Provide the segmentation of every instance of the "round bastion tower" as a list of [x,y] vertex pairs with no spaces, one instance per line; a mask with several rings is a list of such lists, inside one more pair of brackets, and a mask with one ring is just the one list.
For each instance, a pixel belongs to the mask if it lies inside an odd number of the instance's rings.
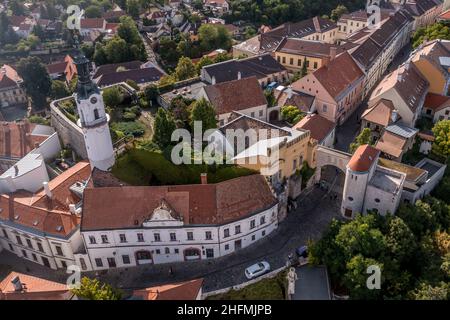
[[77,90],[74,95],[77,107],[79,118],[77,124],[82,128],[88,157],[92,169],[97,168],[104,171],[109,171],[114,164],[115,157],[108,124],[109,116],[105,111],[103,99],[100,90],[91,80],[89,69],[89,60],[79,51],[77,55],[74,59],[77,68],[78,76]]

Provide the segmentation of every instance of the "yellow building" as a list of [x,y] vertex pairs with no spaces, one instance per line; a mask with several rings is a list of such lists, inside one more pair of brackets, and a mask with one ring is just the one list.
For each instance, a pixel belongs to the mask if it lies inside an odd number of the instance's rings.
[[335,58],[337,54],[342,52],[342,49],[338,49],[334,44],[326,43],[318,41],[305,40],[292,38],[287,38],[283,40],[275,51],[275,57],[279,63],[292,72],[298,72],[302,70],[305,64],[308,73],[313,72],[322,66],[327,64],[331,60]]
[[449,72],[450,52],[450,41],[440,40],[433,40],[422,45],[413,52],[411,56],[411,60],[430,84],[429,91],[431,93],[442,95],[447,95],[449,92],[449,86],[450,76]]

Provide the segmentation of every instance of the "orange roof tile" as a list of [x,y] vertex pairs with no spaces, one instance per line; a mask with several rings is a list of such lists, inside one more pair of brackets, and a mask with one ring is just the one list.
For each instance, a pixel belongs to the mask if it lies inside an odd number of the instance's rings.
[[380,125],[384,127],[388,126],[391,120],[391,116],[392,112],[395,108],[391,100],[380,99],[371,107],[364,111],[361,118],[369,122],[374,123]]
[[320,143],[326,138],[335,127],[335,124],[331,121],[317,114],[312,114],[314,115],[309,115],[304,117],[301,121],[294,126],[295,129],[300,129],[309,130],[311,133],[311,137],[316,140]]
[[404,138],[387,131],[386,130],[378,141],[375,147],[379,150],[383,152],[396,158],[401,156],[404,150],[407,140]]
[[431,109],[435,112],[436,112],[447,107],[450,107],[450,97],[432,93],[428,93],[425,100],[424,105],[425,108]]
[[[10,272],[0,283],[0,300],[64,300],[69,299],[73,296],[68,289],[66,284],[59,283],[36,277],[16,272]],[[19,279],[22,284],[22,291],[16,291],[11,281],[16,277],[19,277]]]
[[169,284],[162,285],[133,291],[133,296],[141,298],[145,300],[196,300],[197,297],[202,287],[203,283],[203,279],[194,279],[194,280],[177,283]]
[[367,145],[360,145],[355,152],[349,162],[348,165],[351,170],[355,172],[364,172],[368,171],[375,162],[379,155],[380,151],[371,146]]
[[6,157],[11,157],[22,158],[32,150],[35,149],[36,145],[42,143],[49,136],[41,135],[33,135],[32,132],[36,126],[36,124],[29,123],[28,121],[22,121],[18,122],[0,122],[0,155]]

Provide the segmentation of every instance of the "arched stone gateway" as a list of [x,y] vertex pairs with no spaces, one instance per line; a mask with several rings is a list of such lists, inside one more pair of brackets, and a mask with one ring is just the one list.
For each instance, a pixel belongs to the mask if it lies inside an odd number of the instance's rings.
[[315,181],[318,182],[320,181],[321,177],[322,168],[326,166],[332,166],[336,167],[345,173],[346,171],[346,167],[352,155],[348,153],[326,147],[322,146],[319,146],[316,151],[316,166]]

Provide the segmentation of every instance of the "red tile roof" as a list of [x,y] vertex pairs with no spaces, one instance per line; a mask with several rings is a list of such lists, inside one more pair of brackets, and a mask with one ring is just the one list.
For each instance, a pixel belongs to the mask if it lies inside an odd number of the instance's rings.
[[268,104],[256,76],[252,77],[244,78],[239,80],[235,80],[207,86],[204,89],[208,98],[215,108],[218,115],[260,106]]
[[320,143],[326,138],[335,127],[335,123],[323,117],[318,114],[306,115],[300,122],[298,122],[293,128],[297,129],[309,130],[312,138],[316,140]]
[[154,210],[166,202],[173,210],[174,216],[183,220],[186,225],[194,224],[198,225],[223,224],[238,220],[255,213],[269,208],[275,205],[277,201],[274,197],[264,177],[260,175],[252,175],[233,179],[215,184],[182,185],[166,186],[127,186],[121,187],[85,188],[83,202],[83,212],[81,226],[81,230],[101,230],[127,228],[140,228],[143,222],[149,219]]
[[80,25],[82,29],[102,29],[104,25],[107,22],[102,18],[86,18],[80,20]]
[[[68,289],[66,284],[51,281],[33,276],[11,271],[0,283],[0,300],[65,300],[69,299],[73,296]],[[22,290],[16,291],[11,281],[18,276],[22,286]]]
[[428,93],[425,100],[424,105],[425,108],[431,109],[435,112],[436,112],[447,107],[450,107],[450,97],[432,93]]
[[358,147],[358,148],[353,155],[348,164],[348,166],[352,171],[357,172],[365,172],[369,170],[376,161],[380,153],[380,151],[371,146],[367,145],[363,145]]
[[380,99],[372,106],[365,110],[361,117],[363,119],[369,122],[377,124],[384,127],[388,126],[391,121],[392,112],[395,108],[391,100],[384,99]]
[[388,131],[385,131],[379,140],[377,141],[376,148],[384,153],[396,158],[400,157],[405,150],[404,150],[407,140],[406,138],[399,136]]
[[9,157],[22,158],[37,146],[35,145],[41,143],[49,136],[41,135],[33,135],[32,133],[36,125],[28,122],[29,121],[22,121],[18,122],[0,122],[0,156]]
[[147,288],[133,291],[133,296],[141,298],[145,300],[196,300],[201,290],[203,283],[203,279],[194,279],[196,280],[187,281],[178,283],[168,284]]
[[17,86],[17,82],[22,80],[22,79],[18,74],[16,70],[10,66],[5,64],[0,69],[0,89]]
[[69,204],[77,204],[81,199],[68,188],[77,182],[88,181],[91,170],[88,162],[79,162],[48,183],[50,189],[52,193],[52,199],[48,198],[43,189],[34,194],[26,191],[18,191],[9,195],[5,194],[0,195],[0,219],[12,222],[18,224],[53,235],[66,236],[70,235],[80,223],[80,217],[70,213]]

